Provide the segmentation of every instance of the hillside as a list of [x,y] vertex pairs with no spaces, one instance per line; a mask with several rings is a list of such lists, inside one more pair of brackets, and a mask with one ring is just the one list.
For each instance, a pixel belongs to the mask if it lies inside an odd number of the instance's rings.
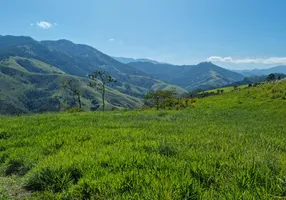
[[[89,110],[95,110],[101,108],[101,98],[100,93],[92,88],[88,87],[89,80],[87,79],[69,75],[55,67],[46,64],[37,60],[18,57],[10,57],[9,59],[0,61],[0,103],[0,114],[10,114],[29,113],[55,111],[59,111],[67,109],[71,106],[78,106],[73,96],[62,88],[61,83],[65,80],[72,80],[78,87],[81,91],[82,100],[84,109]],[[141,106],[142,102],[140,99],[127,95],[121,93],[113,89],[108,89],[106,94],[107,106],[109,109],[114,108],[116,109],[129,108],[133,109]]]
[[185,110],[160,110],[99,112],[49,114],[14,117],[0,117],[0,198],[7,199],[186,199],[284,199],[286,190],[285,184],[286,164],[285,144],[286,104],[286,82],[281,82],[219,95],[196,100],[195,106]]
[[[56,67],[68,74],[76,76],[85,77],[90,73],[96,70],[101,69],[107,72],[115,78],[118,79],[118,84],[123,83],[132,84],[140,87],[141,80],[137,82],[133,80],[131,83],[128,75],[135,75],[145,77],[150,77],[147,74],[133,67],[121,63],[115,60],[111,57],[103,53],[88,45],[76,44],[68,40],[48,41],[43,41],[39,42],[29,37],[19,36],[2,36],[0,39],[0,60],[7,59],[11,56],[16,56],[35,59]],[[155,82],[163,82],[158,80]],[[142,93],[137,95],[142,96]],[[151,87],[145,89],[149,90]]]
[[154,77],[175,85],[177,85],[189,91],[191,91],[199,88],[201,89],[205,89],[219,87],[238,81],[242,80],[243,76],[235,72],[230,71],[215,65],[209,62],[204,62],[197,65],[189,65],[179,66],[168,64],[156,64],[145,62],[133,62],[128,64]]
[[[66,101],[72,103],[69,97],[61,91],[60,84],[63,76],[68,79],[72,79],[79,84],[83,92],[82,98],[85,104],[85,109],[92,110],[99,107],[101,100],[98,92],[90,91],[91,89],[86,87],[87,80],[86,75],[97,70],[104,70],[118,80],[116,84],[110,88],[107,97],[109,104],[108,108],[137,108],[141,106],[143,102],[138,98],[142,98],[147,92],[156,88],[158,84],[165,85],[160,89],[165,89],[174,88],[179,94],[187,92],[178,86],[171,85],[157,79],[152,78],[145,73],[131,66],[120,63],[107,55],[87,45],[75,44],[67,40],[49,41],[37,41],[29,37],[21,36],[0,36],[0,58],[1,70],[0,72],[2,85],[0,85],[1,105],[2,108],[0,112],[10,114],[18,113],[56,111],[60,110],[59,105]],[[46,80],[51,80],[47,83],[53,86],[46,88]],[[29,95],[27,97],[26,93],[33,94],[33,92],[39,96]],[[86,96],[84,92],[92,94]],[[41,102],[38,98],[42,97]],[[64,100],[58,99],[63,98]]]

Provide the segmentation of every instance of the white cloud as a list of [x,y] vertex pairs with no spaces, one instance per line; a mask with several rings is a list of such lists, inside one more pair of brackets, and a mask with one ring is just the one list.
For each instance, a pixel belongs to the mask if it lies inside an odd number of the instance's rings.
[[38,21],[37,24],[38,27],[45,29],[49,29],[53,27],[53,24],[50,23],[45,21]]
[[32,23],[30,23],[30,26],[34,26],[34,24]]
[[234,59],[231,57],[226,57],[212,56],[207,59],[208,61],[217,62],[231,63],[238,64],[286,64],[286,57],[279,57],[261,58],[252,58],[238,59]]
[[116,41],[115,40],[114,38],[111,38],[107,41],[112,42]]

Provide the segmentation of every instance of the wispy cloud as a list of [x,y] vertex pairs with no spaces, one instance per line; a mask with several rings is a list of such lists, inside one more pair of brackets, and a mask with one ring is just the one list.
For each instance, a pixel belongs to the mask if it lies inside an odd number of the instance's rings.
[[32,23],[30,23],[30,26],[34,26],[34,24]]
[[116,41],[115,40],[114,38],[111,38],[107,41],[112,42]]
[[45,21],[38,21],[37,24],[37,26],[43,29],[48,29],[53,28],[53,24],[50,23]]
[[238,64],[286,64],[286,57],[279,57],[261,58],[252,58],[238,59],[234,59],[231,57],[226,57],[212,56],[207,59],[208,61],[217,62],[231,63]]

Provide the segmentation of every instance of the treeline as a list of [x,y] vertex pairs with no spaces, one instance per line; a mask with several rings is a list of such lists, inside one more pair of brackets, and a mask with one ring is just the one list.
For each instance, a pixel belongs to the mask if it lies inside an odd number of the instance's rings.
[[162,109],[181,109],[185,108],[192,107],[196,101],[196,99],[194,98],[183,98],[177,97],[175,92],[174,91],[162,90],[156,90],[158,91],[148,92],[144,98],[144,103],[145,107],[152,108],[156,108],[157,110]]

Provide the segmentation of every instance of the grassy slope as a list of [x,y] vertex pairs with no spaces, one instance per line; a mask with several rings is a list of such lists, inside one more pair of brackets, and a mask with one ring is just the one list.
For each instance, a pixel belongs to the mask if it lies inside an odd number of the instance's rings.
[[[0,100],[3,100],[2,105],[0,103],[0,113],[12,114],[21,113],[37,112],[56,111],[60,109],[56,99],[60,100],[62,108],[68,107],[67,101],[73,101],[73,97],[61,88],[61,81],[65,79],[72,79],[77,82],[83,93],[82,98],[84,104],[84,109],[88,110],[96,106],[101,105],[101,96],[99,92],[87,86],[89,81],[86,79],[69,75],[54,67],[33,59],[28,59],[17,57],[11,57],[7,60],[0,62]],[[123,94],[113,89],[108,88],[106,94],[106,109],[116,108],[118,109],[127,108],[137,108],[142,106],[142,101],[138,98]],[[24,65],[26,68],[17,63],[18,60],[23,61],[29,64]],[[98,102],[96,105],[92,104],[93,99]]]
[[86,198],[103,199],[254,199],[278,199],[286,196],[286,144],[285,139],[286,129],[286,81],[254,88],[231,92],[221,95],[197,100],[195,107],[187,110],[179,111],[149,111],[107,112],[64,114],[51,114],[15,117],[0,117],[0,168],[2,188],[0,192],[0,197],[12,198],[33,196],[39,199],[82,199]]
[[30,71],[24,67],[22,67],[26,65],[20,66],[22,65],[17,62],[22,61],[23,63],[26,61],[28,61],[30,66],[31,65],[34,66],[34,69],[42,70],[41,72],[47,73],[64,74],[66,73],[63,71],[51,65],[49,65],[45,63],[31,58],[30,59],[14,56],[16,57],[9,57],[9,59],[1,60],[0,59],[0,64],[5,66],[9,66],[11,68],[19,70],[26,72],[32,72]]
[[[231,92],[235,89],[234,88],[233,86],[227,86],[229,87],[224,87],[212,89],[204,91],[205,92],[212,92],[216,93],[218,89],[219,90],[223,90],[225,92],[223,93]],[[248,88],[248,85],[241,85],[236,88],[238,89],[244,89]],[[202,93],[201,91],[200,93]]]
[[[87,82],[83,78],[72,76],[51,65],[45,63],[34,59],[30,59],[19,57],[10,57],[9,59],[1,60],[0,63],[0,99],[5,100],[5,108],[0,107],[1,112],[12,114],[22,112],[26,113],[31,111],[35,112],[50,111],[56,111],[58,106],[50,105],[45,105],[43,109],[33,110],[30,109],[24,104],[17,99],[21,98],[25,98],[27,90],[30,92],[34,91],[38,92],[47,91],[51,94],[48,95],[51,102],[57,96],[63,96],[62,100],[69,96],[59,89],[60,82],[64,77],[82,80],[81,88],[89,93],[92,98],[88,99],[83,96],[82,98],[85,105],[85,109],[89,110],[95,106],[90,102],[95,99],[101,104],[101,97],[99,93],[92,90],[84,85]],[[137,108],[142,106],[142,101],[137,98],[141,98],[152,89],[169,89],[174,87],[179,94],[186,92],[186,91],[179,87],[170,85],[162,82],[162,81],[147,77],[135,75],[128,76],[131,83],[121,82],[121,85],[115,85],[114,89],[118,90],[109,89],[107,93],[107,109],[116,108],[120,109],[125,108]],[[35,103],[31,101],[37,101],[33,97],[29,97],[29,101],[33,104]],[[54,85],[52,89],[47,89],[46,85]],[[35,81],[38,81],[36,88],[35,86]],[[45,81],[45,79],[49,79],[49,81]],[[125,87],[127,85],[131,88]],[[46,98],[44,101],[48,102]]]

